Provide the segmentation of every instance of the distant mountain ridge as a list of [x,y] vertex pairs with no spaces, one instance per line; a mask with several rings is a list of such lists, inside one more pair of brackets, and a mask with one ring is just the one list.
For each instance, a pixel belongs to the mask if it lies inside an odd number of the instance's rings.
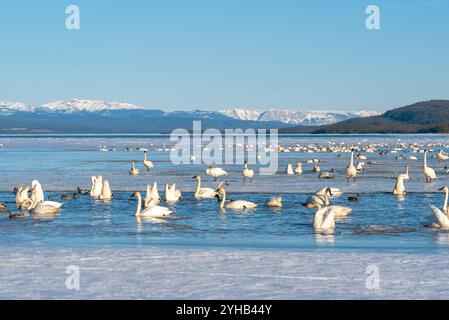
[[333,124],[313,127],[300,126],[290,127],[280,129],[280,133],[304,133],[321,134],[344,133],[440,133],[449,133],[449,100],[430,100],[416,103],[403,107],[394,109],[377,116],[355,119],[351,119]]
[[382,112],[374,111],[359,111],[351,112],[323,111],[294,110],[276,109],[272,109],[264,111],[245,109],[230,109],[228,110],[219,110],[218,112],[236,119],[242,120],[263,121],[280,121],[289,124],[295,124],[308,126],[312,126],[330,124],[354,118],[373,116],[380,115]]
[[[230,129],[246,129],[250,128],[261,129],[282,128],[291,123],[309,125],[324,123],[332,123],[354,117],[362,116],[363,112],[346,113],[334,112],[290,110],[273,110],[261,112],[260,111],[239,109],[216,111],[203,111],[199,110],[166,112],[162,110],[145,108],[145,107],[128,103],[73,98],[38,105],[34,105],[17,102],[0,102],[0,133],[166,133],[178,128],[191,129],[193,120],[202,121],[203,129],[214,128],[219,130]],[[371,115],[372,111],[365,113]]]

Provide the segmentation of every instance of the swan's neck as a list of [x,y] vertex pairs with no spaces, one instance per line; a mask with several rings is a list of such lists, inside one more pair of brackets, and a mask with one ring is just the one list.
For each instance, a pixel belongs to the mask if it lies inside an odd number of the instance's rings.
[[409,171],[409,167],[407,164],[406,170],[406,174],[408,177]]
[[136,163],[132,162],[132,170],[135,170],[135,164]]
[[244,165],[244,169],[247,169],[248,168],[248,164],[246,162]]
[[327,189],[324,195],[324,202],[325,206],[329,206],[329,201],[328,192]]
[[427,168],[427,153],[425,153],[424,156],[424,168]]
[[223,191],[222,199],[220,204],[220,208],[224,208],[225,201],[226,199],[226,193],[227,192]]
[[197,185],[196,194],[198,194],[200,190],[201,183],[201,179],[198,179],[197,181]]
[[353,153],[352,151],[350,161],[350,167],[353,167],[354,166]]
[[135,215],[138,216],[140,216],[141,210],[141,203],[142,201],[141,196],[138,192],[137,196],[138,202]]
[[147,153],[144,153],[144,161],[147,161]]
[[447,211],[448,207],[447,207],[448,205],[449,193],[448,189],[446,192],[445,190],[445,198],[443,206],[443,210],[445,214],[448,214],[448,209]]

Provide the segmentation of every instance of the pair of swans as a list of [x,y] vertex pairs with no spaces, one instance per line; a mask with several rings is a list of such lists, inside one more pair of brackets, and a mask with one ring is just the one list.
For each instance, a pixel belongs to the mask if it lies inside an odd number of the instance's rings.
[[254,175],[254,170],[248,168],[248,162],[246,159],[244,163],[244,168],[242,173],[244,178],[244,183],[248,177],[251,183]]
[[437,207],[432,205],[431,208],[437,221],[438,221],[438,227],[444,229],[449,229],[449,215],[448,206],[449,192],[449,188],[446,186],[443,187],[438,190],[446,192],[445,193],[445,197],[443,205],[443,211],[442,211],[438,208]]
[[223,176],[228,176],[228,173],[223,169],[219,167],[211,166],[206,169],[206,174],[211,176],[214,177],[214,181],[216,182],[218,177]]
[[430,167],[427,166],[427,149],[424,153],[424,157],[423,172],[424,175],[427,183],[431,183],[433,179],[437,179],[437,177],[435,171],[435,170]]
[[109,181],[105,179],[100,175],[96,176],[92,176],[91,179],[92,184],[90,194],[90,196],[96,199],[108,201],[113,199],[113,197],[110,186]]
[[313,208],[319,206],[317,205],[324,206],[328,206],[329,204],[329,196],[328,198],[329,189],[332,197],[337,197],[341,195],[342,195],[342,191],[338,188],[332,187],[326,187],[318,191],[313,195],[309,197],[308,197],[307,201],[303,205],[307,207],[308,208]]
[[405,183],[404,185],[404,180],[408,180],[410,179],[409,174],[409,165],[407,165],[405,174],[399,174],[397,177],[395,186],[393,192],[394,195],[398,195],[401,196],[406,194]]
[[332,196],[332,189],[328,187],[325,191],[324,196],[323,203],[316,203],[317,210],[314,216],[313,225],[314,229],[318,231],[333,229],[335,228],[335,219],[345,218],[352,210],[350,207],[331,205],[329,205],[329,196]]
[[354,165],[354,152],[351,152],[351,156],[349,164],[347,167],[346,174],[348,183],[349,183],[351,177],[352,178],[354,183],[356,180],[357,170],[355,166]]
[[[52,201],[44,201],[44,195],[43,188],[38,180],[33,180],[32,183],[31,193],[31,197],[29,199],[27,194],[25,199],[19,205],[20,210],[26,210],[30,211],[30,213],[38,215],[41,214],[54,214],[58,213],[63,204],[63,203]],[[24,188],[21,192],[23,197],[23,190],[27,190],[29,188]]]

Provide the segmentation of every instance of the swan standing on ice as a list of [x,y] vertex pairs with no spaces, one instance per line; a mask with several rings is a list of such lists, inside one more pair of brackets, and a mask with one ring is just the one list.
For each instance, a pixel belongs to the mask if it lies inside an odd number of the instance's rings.
[[145,149],[144,154],[144,159],[143,163],[144,165],[147,169],[147,171],[151,171],[149,170],[155,167],[154,166],[152,162],[153,161],[147,160],[147,152]]
[[254,203],[247,201],[243,200],[239,200],[229,201],[225,206],[226,198],[226,193],[224,189],[220,188],[216,190],[217,194],[222,195],[222,198],[220,204],[220,208],[222,209],[227,208],[225,209],[239,210],[252,209],[258,206]]
[[357,170],[354,166],[354,152],[351,152],[351,156],[349,166],[348,164],[346,172],[347,174],[347,181],[349,184],[350,178],[352,178],[354,183],[356,180]]
[[210,188],[201,188],[201,177],[197,175],[197,176],[192,177],[197,181],[197,187],[194,195],[196,199],[197,198],[216,198],[214,197],[218,194],[217,193],[214,189]]
[[449,229],[449,222],[448,209],[449,189],[446,185],[438,190],[443,191],[445,191],[445,198],[443,206],[443,211],[442,211],[438,208],[435,206],[431,205],[431,208],[438,222],[438,227],[445,229]]
[[217,178],[221,176],[227,176],[228,174],[225,170],[219,167],[208,167],[206,170],[206,174],[211,176],[214,177],[214,181],[217,181]]
[[160,218],[165,217],[171,214],[172,212],[171,210],[165,207],[160,206],[156,205],[152,205],[142,210],[142,200],[140,192],[134,192],[132,196],[133,197],[137,197],[138,201],[138,202],[135,214],[136,217],[151,217]]
[[135,162],[136,161],[132,160],[132,166],[130,170],[129,169],[129,174],[133,176],[135,176],[139,175],[139,169],[135,167]]
[[429,183],[431,183],[433,179],[437,179],[437,177],[435,171],[435,170],[427,166],[427,151],[425,151],[424,156],[424,162],[423,169],[423,173],[426,178],[426,182]]
[[169,202],[174,202],[178,201],[181,197],[181,193],[180,191],[176,189],[176,185],[175,183],[171,184],[173,185],[165,184],[165,191],[164,196],[166,201]]
[[250,183],[252,183],[252,179],[254,175],[254,170],[248,168],[248,162],[246,159],[244,163],[244,168],[242,173],[244,178],[244,183],[246,180],[246,178],[248,178],[250,179]]

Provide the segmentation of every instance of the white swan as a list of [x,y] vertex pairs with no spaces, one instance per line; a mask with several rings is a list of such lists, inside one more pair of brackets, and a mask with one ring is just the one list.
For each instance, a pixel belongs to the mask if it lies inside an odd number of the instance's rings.
[[140,172],[138,168],[135,167],[135,162],[136,161],[132,160],[132,166],[130,170],[129,169],[129,174],[133,176],[135,176],[139,175],[139,171]]
[[211,188],[202,188],[201,185],[201,177],[197,175],[197,176],[192,177],[197,181],[197,187],[194,196],[197,198],[215,198],[215,197],[217,194],[216,190],[215,190]]
[[169,202],[174,202],[178,201],[181,197],[181,193],[180,191],[176,189],[176,185],[174,182],[172,185],[166,184],[165,187],[165,191],[164,196],[166,201]]
[[431,208],[438,222],[438,226],[441,228],[445,229],[449,229],[449,223],[448,208],[449,188],[446,186],[443,187],[438,190],[445,191],[445,198],[443,206],[443,211],[442,211],[438,208],[435,206],[431,205]]
[[153,184],[153,185],[151,188],[149,184],[147,185],[146,196],[144,200],[144,207],[146,208],[152,205],[159,205],[161,198],[159,194],[158,189],[157,183],[156,180]]
[[302,174],[303,170],[302,169],[302,164],[301,162],[297,162],[296,166],[294,170],[294,174],[298,174],[296,175]]
[[405,185],[404,184],[404,180],[408,180],[406,175],[404,174],[399,174],[397,177],[395,186],[393,192],[394,195],[405,195],[406,193]]
[[331,230],[335,229],[335,218],[333,210],[329,207],[322,207],[318,204],[318,208],[314,216],[313,223],[313,228],[317,231]]
[[433,179],[437,179],[437,177],[435,171],[435,170],[430,167],[427,166],[427,149],[424,153],[424,158],[423,173],[426,178],[426,182],[429,183],[431,183]]
[[307,201],[304,205],[309,208],[316,207],[320,208],[322,207],[331,208],[334,216],[334,218],[341,218],[346,217],[351,211],[352,213],[352,208],[344,206],[330,205],[329,196],[332,196],[332,188],[328,187],[325,192],[323,196],[313,196],[309,197]]
[[214,177],[214,181],[217,181],[217,178],[221,176],[227,176],[228,174],[225,170],[219,167],[208,167],[206,170],[206,174],[211,176]]
[[142,207],[142,200],[140,192],[134,192],[133,196],[138,198],[138,202],[135,214],[136,217],[153,217],[160,218],[165,217],[171,214],[172,212],[171,210],[165,207],[160,206],[156,205],[151,205],[143,210],[142,211],[141,205]]
[[[331,192],[332,196],[333,197],[337,197],[342,195],[344,193],[338,188],[334,187],[330,187]],[[314,193],[316,194],[314,195],[323,196],[326,194],[327,190],[329,187],[324,187],[326,188],[321,189]]]
[[154,166],[152,162],[153,161],[148,160],[147,157],[147,151],[144,151],[144,159],[143,163],[145,167],[146,167],[149,172],[150,170],[150,169],[154,168]]
[[288,165],[287,163],[286,174],[289,175],[293,175],[294,173],[292,166],[292,165],[290,162]]
[[102,189],[101,193],[99,197],[99,199],[108,201],[113,199],[113,197],[110,186],[109,181],[105,179],[104,181],[103,179]]
[[357,170],[354,166],[354,152],[351,152],[351,156],[349,164],[347,167],[346,174],[347,174],[347,178],[348,184],[351,177],[352,178],[354,183],[356,180]]
[[248,161],[245,160],[244,164],[244,168],[242,173],[244,178],[244,183],[246,180],[246,178],[249,178],[251,183],[252,183],[252,179],[254,175],[254,170],[248,168]]
[[267,200],[265,204],[267,207],[274,208],[281,208],[283,206],[282,203],[282,198],[280,197],[272,197]]
[[93,176],[91,177],[92,185],[90,193],[90,196],[95,198],[99,198],[101,194],[103,186],[103,177],[100,175],[96,176]]
[[44,201],[44,194],[42,186],[38,180],[33,180],[31,186],[34,191],[31,195],[31,200],[36,203],[38,203]]
[[26,187],[19,186],[16,193],[16,202],[17,206],[18,206],[24,202],[29,199],[29,195],[30,187],[26,186]]
[[224,189],[220,188],[216,190],[217,194],[222,195],[222,198],[220,204],[220,208],[222,209],[227,208],[225,209],[240,210],[252,209],[258,206],[254,203],[248,201],[242,200],[229,201],[225,206],[226,198],[226,193]]
[[[32,200],[32,204],[31,205],[29,209],[31,214],[53,214],[58,213],[63,204],[63,203],[52,201],[40,201]],[[34,195],[34,199],[38,199],[36,193],[38,192],[36,189],[32,189],[32,199],[33,199],[33,193]]]

